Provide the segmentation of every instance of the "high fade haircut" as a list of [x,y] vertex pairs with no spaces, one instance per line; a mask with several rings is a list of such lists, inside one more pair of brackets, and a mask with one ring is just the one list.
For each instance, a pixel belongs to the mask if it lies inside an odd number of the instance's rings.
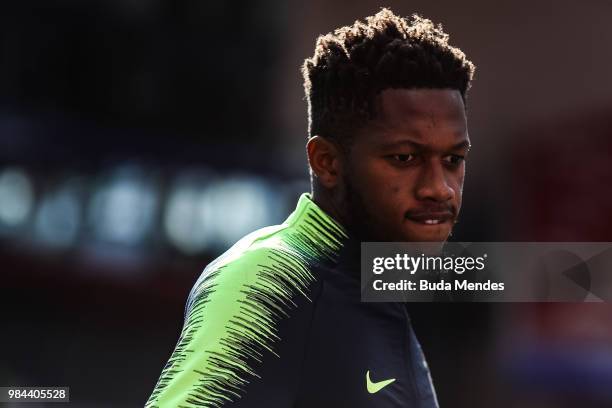
[[308,137],[319,135],[338,141],[344,146],[355,131],[377,116],[374,107],[375,97],[386,88],[403,88],[454,89],[460,92],[464,102],[474,74],[475,66],[460,49],[448,44],[449,36],[443,30],[441,25],[436,25],[430,20],[414,14],[408,19],[398,16],[386,8],[382,8],[377,14],[366,18],[364,22],[358,20],[351,26],[345,26],[318,37],[313,57],[306,59],[302,67],[305,94],[308,104]]

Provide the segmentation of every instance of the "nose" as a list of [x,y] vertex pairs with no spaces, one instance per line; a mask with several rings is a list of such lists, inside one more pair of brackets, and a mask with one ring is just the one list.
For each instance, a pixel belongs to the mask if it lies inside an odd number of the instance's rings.
[[416,198],[419,200],[427,200],[439,202],[445,202],[454,198],[455,192],[453,188],[449,185],[443,165],[440,163],[432,163],[430,162],[424,166],[416,186]]

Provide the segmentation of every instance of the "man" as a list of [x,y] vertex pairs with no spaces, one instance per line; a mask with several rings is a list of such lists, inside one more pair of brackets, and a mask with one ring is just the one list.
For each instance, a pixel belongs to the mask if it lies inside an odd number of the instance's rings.
[[246,236],[207,267],[192,289],[186,308],[185,324],[175,349],[147,403],[147,407],[437,407],[437,402],[430,375],[403,303],[360,303],[359,241],[446,241],[459,212],[469,142],[464,102],[475,69],[460,50],[449,45],[447,35],[428,20],[414,16],[408,21],[383,8],[378,14],[318,38],[314,56],[304,62],[303,71],[309,107],[309,137],[307,148],[312,180],[312,195],[303,194],[290,217],[281,225],[264,228]]

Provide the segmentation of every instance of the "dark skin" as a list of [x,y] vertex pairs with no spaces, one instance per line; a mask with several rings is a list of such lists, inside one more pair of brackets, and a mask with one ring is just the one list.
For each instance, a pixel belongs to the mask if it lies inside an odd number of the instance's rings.
[[306,145],[313,178],[313,200],[325,211],[346,227],[353,237],[362,241],[444,242],[449,236],[460,210],[465,172],[465,160],[470,146],[464,102],[459,91],[448,89],[385,89],[375,99],[376,117],[354,135],[347,148],[343,148],[335,142],[322,136],[313,136]]

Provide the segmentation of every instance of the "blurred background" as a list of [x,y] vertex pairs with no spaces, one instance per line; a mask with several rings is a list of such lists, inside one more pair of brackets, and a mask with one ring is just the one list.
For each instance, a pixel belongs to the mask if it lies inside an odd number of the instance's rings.
[[[206,264],[243,235],[259,227],[281,222],[294,206],[299,194],[309,189],[305,150],[307,123],[300,68],[303,59],[312,55],[316,36],[387,7],[404,16],[416,12],[444,25],[453,42],[478,66],[468,105],[472,150],[468,165],[462,217],[453,239],[460,241],[612,241],[612,102],[611,1],[399,1],[189,1],[150,0],[64,1],[23,0],[0,5],[0,268],[2,312],[0,343],[0,385],[71,386],[71,407],[143,406],[179,336],[187,293]],[[413,322],[430,364],[441,407],[612,407],[612,310],[606,304],[414,304]]]

